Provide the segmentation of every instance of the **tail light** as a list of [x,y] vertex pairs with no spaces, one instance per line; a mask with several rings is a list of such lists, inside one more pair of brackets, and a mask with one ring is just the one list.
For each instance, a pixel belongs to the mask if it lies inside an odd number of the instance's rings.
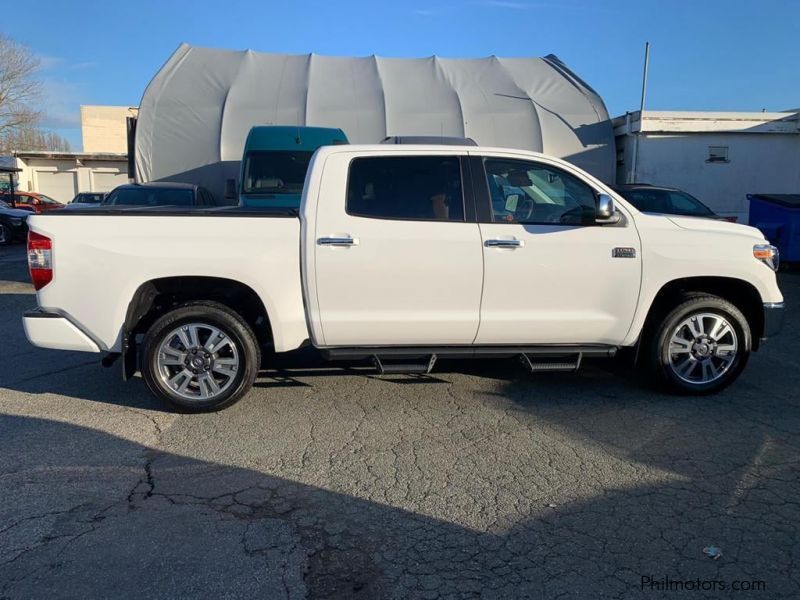
[[52,255],[52,240],[44,235],[29,230],[27,244],[28,262],[31,278],[35,289],[39,290],[51,282],[53,278]]

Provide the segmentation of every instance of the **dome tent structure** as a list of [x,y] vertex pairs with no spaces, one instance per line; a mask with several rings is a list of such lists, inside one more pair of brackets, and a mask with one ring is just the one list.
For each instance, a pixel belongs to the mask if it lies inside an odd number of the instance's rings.
[[241,156],[248,131],[254,125],[298,125],[342,128],[352,143],[376,143],[388,136],[452,136],[473,138],[480,145],[533,150],[565,158],[604,181],[613,183],[615,154],[613,131],[603,100],[556,57],[454,59],[437,57],[405,59],[372,56],[357,58],[279,54],[211,49],[181,44],[155,76],[143,94],[136,131],[135,154],[136,181],[185,181],[206,186],[221,200],[226,178],[238,178]]

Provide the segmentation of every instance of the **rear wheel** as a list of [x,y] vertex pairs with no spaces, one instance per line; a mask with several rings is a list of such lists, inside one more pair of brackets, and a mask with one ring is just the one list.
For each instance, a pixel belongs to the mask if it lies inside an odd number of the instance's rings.
[[173,405],[192,412],[205,412],[219,410],[233,404],[249,391],[256,377],[260,364],[260,352],[254,333],[240,315],[221,304],[210,302],[194,302],[179,307],[164,315],[151,326],[144,338],[141,365],[144,380],[152,393]]
[[751,349],[751,333],[749,325],[741,311],[728,301],[716,296],[703,294],[690,294],[675,308],[663,317],[650,342],[648,352],[649,366],[659,380],[672,391],[684,394],[710,394],[722,390],[738,378],[747,363]]

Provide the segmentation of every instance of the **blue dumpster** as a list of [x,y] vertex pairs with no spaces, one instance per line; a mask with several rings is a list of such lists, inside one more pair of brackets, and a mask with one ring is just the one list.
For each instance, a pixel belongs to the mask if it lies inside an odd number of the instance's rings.
[[781,261],[800,261],[800,194],[748,194],[749,206],[749,224],[759,229],[771,243],[779,248]]

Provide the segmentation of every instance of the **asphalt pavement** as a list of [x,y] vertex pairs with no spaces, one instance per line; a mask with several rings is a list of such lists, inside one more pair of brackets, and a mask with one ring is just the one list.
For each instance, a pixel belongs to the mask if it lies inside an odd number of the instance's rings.
[[[780,275],[789,308],[785,330],[755,355],[740,380],[720,395],[704,398],[675,397],[657,392],[635,377],[619,374],[613,363],[592,363],[576,374],[527,374],[516,361],[442,362],[430,376],[378,376],[362,365],[326,366],[307,354],[291,356],[263,371],[252,393],[230,409],[210,415],[177,415],[150,397],[140,379],[123,383],[118,367],[102,368],[97,355],[39,350],[26,342],[19,318],[35,304],[20,245],[0,250],[0,598],[543,598],[800,598],[800,392],[799,316],[800,274]],[[722,554],[715,560],[703,552],[709,547]]]

